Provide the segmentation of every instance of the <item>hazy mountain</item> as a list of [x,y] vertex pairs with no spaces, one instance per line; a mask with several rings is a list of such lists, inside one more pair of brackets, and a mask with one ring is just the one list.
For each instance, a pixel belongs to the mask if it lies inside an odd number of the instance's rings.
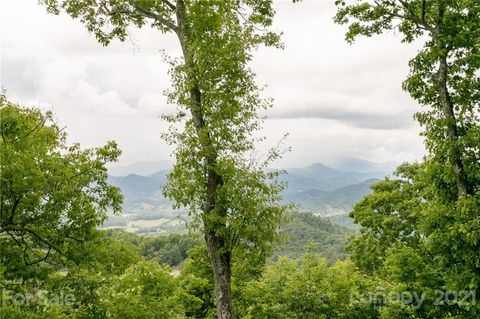
[[162,170],[148,176],[142,176],[134,174],[130,174],[126,176],[109,176],[109,182],[121,188],[122,192],[125,196],[130,196],[138,194],[149,194],[156,191],[161,189],[160,187],[165,184],[166,180],[166,174],[170,171],[166,170]]
[[132,174],[143,176],[148,176],[153,174],[159,171],[164,170],[170,169],[172,166],[172,161],[144,161],[138,162],[128,165],[124,166],[113,166],[109,167],[109,174],[116,176],[126,176]]
[[344,171],[332,168],[322,164],[318,163],[304,168],[288,169],[286,174],[282,175],[280,179],[287,182],[289,186],[288,189],[287,194],[295,193],[309,190],[326,191],[332,191],[347,186],[360,183],[369,179],[380,179],[386,176],[388,172],[379,171],[373,172],[364,172]]
[[161,187],[166,183],[166,175],[170,170],[162,170],[148,176],[142,176],[134,174],[130,174],[126,176],[109,176],[109,183],[110,183],[120,188],[124,197],[124,208],[127,210],[135,209],[137,205],[144,203],[154,205],[157,203],[165,203],[166,199],[163,197]]
[[[287,169],[287,174],[281,175],[281,180],[286,181],[289,185],[287,190],[283,193],[284,202],[297,204],[299,210],[326,217],[334,217],[343,224],[350,224],[347,216],[353,205],[371,191],[369,187],[379,179],[384,177],[388,172],[375,171],[379,168],[387,168],[386,164],[369,163],[365,161],[358,160],[357,165],[364,171],[360,172],[344,171],[329,167],[320,163],[314,164],[304,168]],[[124,212],[126,217],[115,217],[115,225],[121,225],[139,232],[145,232],[157,229],[171,229],[177,225],[178,216],[183,220],[189,219],[185,211],[173,211],[172,202],[163,197],[161,187],[166,183],[166,175],[170,169],[163,169],[147,176],[136,174],[129,174],[125,176],[109,176],[109,182],[121,189],[124,196]],[[131,165],[130,169],[137,169],[144,164],[136,163],[139,165]],[[373,172],[367,172],[370,168]]]
[[363,160],[355,158],[348,157],[336,162],[338,163],[331,164],[332,167],[339,170],[350,172],[369,173],[376,172],[391,173],[395,169],[397,165],[393,162],[384,162],[380,163]]
[[332,216],[344,214],[350,210],[355,203],[371,192],[370,186],[378,181],[378,179],[369,179],[360,183],[351,185],[337,189],[333,191],[323,191],[315,189],[294,193],[289,192],[284,195],[284,201],[298,205],[300,211],[307,211],[324,216]]

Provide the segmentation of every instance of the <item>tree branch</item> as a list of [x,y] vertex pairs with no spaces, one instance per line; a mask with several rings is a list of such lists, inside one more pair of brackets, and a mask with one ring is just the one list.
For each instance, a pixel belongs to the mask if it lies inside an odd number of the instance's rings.
[[426,0],[423,0],[422,3],[422,13],[421,20],[424,24],[425,23],[426,7]]
[[410,9],[407,1],[403,0],[398,0],[401,4],[404,10],[407,15],[396,14],[397,17],[415,22],[421,29],[428,31],[434,34],[435,32],[434,28],[433,28],[426,23],[425,18],[425,14],[424,10],[426,10],[425,6],[425,2],[423,2],[422,7],[422,17],[420,18],[413,12]]
[[167,27],[173,31],[177,33],[178,31],[178,26],[173,23],[170,21],[159,15],[145,10],[138,7],[134,7],[138,12],[139,13],[131,12],[132,15],[137,15],[152,19],[157,21],[163,24]]
[[[178,33],[178,28],[175,24],[161,16],[161,15],[150,12],[141,8],[136,5],[134,7],[135,11],[125,9],[121,10],[111,10],[103,0],[101,4],[106,12],[110,15],[119,14],[124,14],[128,15],[132,17],[142,17],[152,19],[159,22],[168,28],[177,33]],[[173,10],[177,9],[172,3],[167,0],[162,0],[163,4],[164,3]]]
[[[59,248],[48,240],[39,235],[34,231],[31,229],[27,227],[15,226],[10,226],[5,228],[6,233],[7,232],[12,231],[18,234],[27,233],[31,234],[31,235],[39,241],[43,243],[48,247],[53,249],[57,252],[63,255],[63,253],[60,248]],[[22,236],[20,235],[16,235],[20,237]]]
[[[40,121],[29,131],[22,136],[17,137],[12,139],[9,141],[8,141],[3,137],[3,139],[5,143],[15,143],[25,138],[39,129],[39,128],[44,126],[46,122],[47,119],[45,117],[44,119]],[[3,136],[3,132],[2,131],[2,136]]]
[[169,1],[167,0],[163,0],[161,1],[165,4],[171,9],[175,11],[176,10],[176,6]]
[[31,262],[28,262],[26,256],[26,248],[25,246],[23,253],[23,259],[25,263],[26,266],[30,266],[47,260],[49,256],[52,249],[50,246],[46,254],[42,257],[38,259]]

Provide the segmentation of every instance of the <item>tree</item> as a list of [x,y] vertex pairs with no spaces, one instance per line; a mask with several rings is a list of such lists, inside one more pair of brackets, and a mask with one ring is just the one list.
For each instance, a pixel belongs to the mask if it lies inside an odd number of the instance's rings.
[[354,232],[350,229],[343,227],[321,217],[308,213],[294,212],[288,215],[289,219],[287,223],[282,223],[280,228],[283,242],[276,246],[273,257],[286,256],[295,259],[300,257],[306,253],[315,253],[324,258],[330,263],[340,259],[345,259],[349,257],[345,249],[345,245],[350,237]]
[[202,238],[196,234],[170,234],[167,236],[161,236],[146,238],[143,241],[140,246],[142,256],[143,256],[149,259],[154,258],[158,260],[161,264],[166,264],[174,267],[180,265],[187,257],[187,251],[195,246],[202,245]]
[[[421,164],[405,164],[397,169],[396,178],[389,178],[373,186],[373,192],[355,205],[351,215],[360,226],[360,232],[352,238],[348,246],[352,259],[361,270],[386,282],[395,283],[393,293],[398,296],[405,293],[413,293],[422,298],[422,303],[406,304],[410,309],[409,313],[415,318],[477,318],[480,313],[479,305],[475,301],[475,296],[478,292],[480,279],[480,258],[478,254],[480,239],[479,227],[480,223],[480,197],[478,193],[473,196],[468,195],[449,203],[438,191],[436,184],[438,173],[428,160]],[[404,318],[404,315],[394,315],[390,312],[388,318]]]
[[274,319],[307,318],[380,318],[374,304],[362,300],[361,296],[366,292],[375,290],[375,282],[359,273],[350,261],[338,261],[333,265],[329,267],[326,260],[317,255],[307,254],[296,260],[280,257],[275,263],[268,265],[260,278],[249,283],[246,287],[238,306],[244,318]]
[[122,199],[118,189],[108,184],[106,163],[117,159],[120,153],[114,142],[109,142],[105,147],[82,150],[78,144],[67,146],[65,133],[54,124],[51,112],[44,113],[34,108],[24,108],[11,102],[2,93],[0,100],[0,231],[1,262],[8,268],[7,272],[19,271],[27,266],[43,262],[68,258],[77,262],[77,247],[86,241],[96,237],[96,228],[105,220],[107,210],[119,211]]
[[[402,165],[397,172],[397,178],[385,180],[373,187],[374,192],[355,206],[351,215],[361,226],[359,235],[352,240],[349,246],[354,262],[364,270],[399,284],[399,291],[415,291],[423,295],[426,300],[418,307],[412,308],[410,314],[420,318],[478,318],[480,311],[479,305],[471,297],[478,293],[480,278],[480,260],[478,254],[480,243],[480,123],[479,115],[480,97],[480,5],[479,1],[445,0],[379,0],[374,2],[360,1],[348,5],[346,1],[336,1],[339,8],[335,19],[338,23],[349,24],[347,40],[351,42],[359,35],[373,36],[386,30],[397,29],[403,36],[403,41],[424,40],[423,47],[410,62],[410,74],[402,87],[427,110],[416,114],[417,119],[425,129],[423,133],[428,153],[422,164]],[[391,312],[388,317],[404,318]],[[448,301],[449,293],[453,292],[457,295]]]
[[[350,24],[345,38],[351,43],[359,35],[370,36],[381,33],[385,30],[396,29],[403,34],[403,42],[411,42],[417,39],[425,41],[423,47],[410,62],[410,74],[403,87],[416,100],[421,104],[429,107],[425,112],[415,115],[425,129],[426,145],[436,165],[446,173],[438,182],[440,187],[456,184],[456,190],[449,196],[458,196],[471,195],[478,191],[479,181],[478,168],[479,154],[479,117],[480,83],[479,71],[480,65],[480,5],[478,1],[465,0],[397,0],[361,1],[350,4],[342,0],[335,1],[339,9],[334,21],[343,24]],[[475,175],[467,172],[477,171]]]
[[395,173],[397,178],[387,178],[372,186],[373,192],[355,205],[350,215],[357,224],[361,225],[359,233],[352,237],[347,247],[351,253],[351,257],[362,270],[371,274],[381,270],[387,250],[396,243],[411,247],[417,247],[421,240],[421,233],[418,228],[422,212],[426,206],[427,193],[424,184],[421,179],[423,165],[414,164],[400,166]]
[[189,318],[208,319],[216,318],[216,313],[214,297],[214,288],[212,267],[208,255],[207,247],[203,245],[192,248],[188,251],[188,257],[182,266],[179,281],[181,287],[184,294],[181,299],[181,303],[185,309],[186,314]]
[[218,319],[232,318],[231,275],[232,257],[235,251],[251,252],[266,255],[276,234],[276,228],[284,209],[276,205],[282,185],[273,180],[278,173],[264,173],[265,165],[280,155],[276,149],[263,162],[256,159],[248,160],[248,155],[254,151],[254,140],[250,135],[262,125],[257,113],[257,109],[269,107],[271,102],[259,98],[259,90],[254,81],[254,75],[248,68],[252,50],[262,44],[279,46],[279,35],[266,30],[271,24],[274,13],[271,0],[233,0],[229,1],[207,0],[157,0],[105,0],[82,2],[74,0],[41,0],[50,12],[57,13],[63,8],[72,17],[81,19],[102,44],[106,45],[114,38],[125,40],[129,26],[143,27],[147,24],[163,33],[172,32],[177,36],[183,53],[182,61],[171,60],[173,88],[168,96],[170,101],[179,105],[179,112],[174,116],[165,117],[169,122],[183,122],[184,130],[180,132],[173,129],[165,135],[166,140],[177,145],[175,153],[176,163],[168,178],[165,194],[176,202],[177,206],[185,206],[203,230],[213,270]]
[[[81,262],[77,264],[71,264],[61,268],[60,270],[54,269],[42,282],[38,282],[44,289],[54,295],[59,296],[63,295],[71,297],[72,305],[60,304],[64,312],[68,314],[70,318],[95,319],[106,318],[108,309],[105,305],[107,303],[101,298],[105,298],[100,292],[108,289],[104,287],[110,287],[116,285],[122,285],[117,281],[130,269],[144,261],[138,253],[138,249],[133,244],[126,242],[122,242],[113,238],[99,236],[99,238],[94,240],[89,241],[88,246],[82,249]],[[118,303],[117,310],[127,306],[127,305]],[[128,290],[136,287],[135,282]],[[41,313],[42,308],[36,310]],[[123,283],[124,288],[127,283]]]
[[142,261],[130,267],[121,275],[111,280],[108,284],[98,289],[98,294],[100,299],[100,303],[105,310],[106,318],[136,318],[140,319],[147,318],[178,319],[185,318],[183,309],[177,299],[178,289],[176,279],[171,276],[168,268],[159,265],[157,261],[152,260],[150,261]]

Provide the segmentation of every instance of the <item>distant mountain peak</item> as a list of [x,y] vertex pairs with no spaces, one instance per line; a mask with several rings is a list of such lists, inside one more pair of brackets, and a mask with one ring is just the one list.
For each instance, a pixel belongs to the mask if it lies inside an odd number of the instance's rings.
[[[372,173],[345,171],[330,167],[322,163],[316,163],[303,168],[288,169],[286,174],[281,174],[280,179],[288,183],[288,187],[282,194],[285,202],[297,204],[301,210],[324,216],[343,216],[345,220],[348,220],[347,214],[355,203],[371,192],[370,185],[385,177],[386,173],[376,171]],[[109,182],[119,187],[124,195],[124,208],[125,212],[137,219],[153,220],[152,216],[159,219],[166,218],[170,220],[174,217],[184,215],[185,211],[176,211],[172,209],[172,202],[162,195],[162,186],[167,182],[167,175],[171,166],[158,169],[152,173],[144,171],[140,173],[128,166],[124,176],[109,176]],[[150,162],[154,167],[160,162]],[[129,222],[125,218],[125,223]]]
[[352,157],[346,157],[330,165],[333,166],[332,167],[339,170],[347,172],[372,173],[378,172],[391,173],[396,168],[396,164],[392,161],[384,162],[375,162],[356,158]]
[[334,170],[334,169],[322,163],[318,162],[319,163],[314,163],[304,168],[305,169],[323,169]]
[[113,176],[128,176],[132,174],[142,176],[148,176],[153,175],[159,172],[159,171],[163,171],[167,169],[170,169],[173,165],[172,161],[168,160],[162,161],[143,161],[137,162],[127,165],[122,166],[120,165],[117,166],[113,165],[109,168],[109,174]]
[[328,171],[330,172],[337,171],[336,169],[328,166],[322,163],[318,162],[309,165],[305,167],[299,168],[293,168],[287,169],[287,172],[293,171],[297,172],[299,171],[308,172],[315,171],[319,171],[323,172]]

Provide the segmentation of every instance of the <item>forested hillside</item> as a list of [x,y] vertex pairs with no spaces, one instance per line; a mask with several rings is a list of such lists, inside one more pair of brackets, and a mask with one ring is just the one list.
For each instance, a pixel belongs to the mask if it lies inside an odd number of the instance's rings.
[[[330,263],[348,258],[348,254],[345,248],[348,239],[353,235],[353,231],[307,213],[294,213],[280,227],[281,238],[276,244],[270,260],[277,260],[283,256],[296,259],[305,254],[314,254],[325,259]],[[202,245],[201,233],[194,232],[178,234],[143,236],[128,232],[122,229],[110,229],[105,232],[106,237],[110,237],[121,242],[134,245],[141,256],[150,259],[155,259],[162,264],[166,264],[177,269],[181,268],[182,263],[186,260],[189,250]]]

